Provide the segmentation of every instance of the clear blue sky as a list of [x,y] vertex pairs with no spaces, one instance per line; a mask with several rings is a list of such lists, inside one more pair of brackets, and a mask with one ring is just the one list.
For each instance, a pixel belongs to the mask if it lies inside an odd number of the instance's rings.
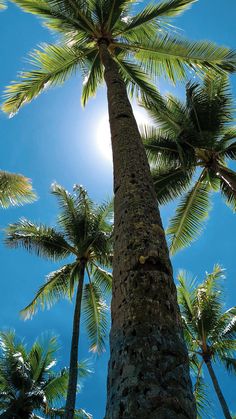
[[[83,184],[94,200],[100,201],[112,194],[112,166],[102,153],[97,140],[97,128],[106,111],[105,88],[99,91],[95,100],[91,99],[85,110],[81,109],[80,102],[81,80],[78,76],[70,80],[61,88],[50,90],[29,105],[24,107],[17,116],[10,120],[1,113],[0,118],[0,133],[1,143],[0,168],[6,170],[23,173],[32,179],[34,187],[40,198],[35,204],[0,211],[0,229],[23,216],[39,222],[54,224],[57,212],[55,200],[49,193],[50,184],[55,180],[70,190],[75,183]],[[15,328],[19,336],[24,336],[29,343],[45,329],[54,332],[60,336],[61,349],[59,362],[61,366],[68,365],[69,349],[73,307],[68,301],[59,303],[48,312],[39,312],[32,321],[23,322],[19,317],[18,313],[32,298],[35,292],[43,282],[46,274],[55,269],[55,265],[40,259],[21,250],[9,250],[4,247],[1,240],[1,259],[0,328],[11,327]],[[188,249],[179,253],[173,260],[175,272],[179,269],[186,269],[202,278],[205,271],[211,271],[214,263],[219,262],[227,269],[227,279],[225,283],[227,308],[236,304],[235,216],[225,205],[220,197],[216,196],[210,218],[204,233],[199,240]],[[44,42],[51,42],[55,40],[33,15],[24,14],[11,4],[8,9],[0,14],[0,55],[1,59],[0,78],[0,92],[16,75],[17,71],[27,67],[24,57],[38,44]],[[181,33],[192,40],[208,39],[235,49],[235,28],[236,0],[199,0],[190,10],[176,20],[175,25],[182,29]],[[85,383],[83,391],[78,400],[78,404],[94,415],[94,419],[102,419],[104,413],[108,352],[101,357],[93,360],[94,373]],[[218,377],[231,410],[236,413],[236,402],[235,398],[236,378],[229,378],[221,369],[217,369]],[[88,358],[88,346],[84,330],[80,340],[80,357]],[[161,209],[165,226],[174,209],[174,204]],[[210,389],[214,402],[214,418],[219,419],[223,417],[217,401]],[[172,91],[177,95],[183,95],[183,88],[178,87]],[[236,77],[231,80],[236,97]],[[164,93],[168,88],[166,84],[159,86]]]

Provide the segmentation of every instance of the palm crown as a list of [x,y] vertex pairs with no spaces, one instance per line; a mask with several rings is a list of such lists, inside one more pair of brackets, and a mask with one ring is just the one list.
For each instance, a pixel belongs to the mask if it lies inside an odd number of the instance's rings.
[[196,279],[190,279],[183,270],[178,276],[179,284],[177,288],[178,292],[178,297],[184,330],[184,335],[188,348],[191,362],[196,372],[196,389],[201,386],[202,370],[204,362],[207,366],[212,363],[220,363],[230,372],[236,372],[236,306],[225,311],[224,304],[222,286],[221,282],[224,277],[224,271],[219,265],[215,265],[213,272],[209,274],[207,272],[205,280],[198,285]]
[[203,223],[207,217],[211,206],[210,196],[212,191],[220,191],[226,202],[235,212],[236,208],[236,173],[227,166],[227,160],[236,160],[236,127],[231,125],[233,121],[233,109],[229,83],[226,77],[206,77],[202,85],[188,83],[186,90],[186,103],[183,103],[176,98],[170,95],[163,101],[162,108],[151,100],[146,101],[147,108],[150,115],[157,127],[146,127],[143,136],[150,163],[153,169],[153,178],[159,203],[163,204],[175,198],[182,196],[180,202],[167,230],[170,236],[170,249],[172,253],[187,245],[200,234]]
[[[30,349],[27,348],[23,341],[18,340],[13,331],[9,331],[0,333],[0,407],[1,417],[10,418],[39,418],[36,412],[43,413],[47,418],[62,417],[63,412],[63,408],[56,408],[56,405],[62,403],[66,393],[68,382],[68,370],[65,368],[59,371],[55,371],[56,357],[58,349],[57,339],[53,337],[36,340]],[[85,363],[81,363],[79,367],[81,378],[87,376],[89,371]],[[77,411],[75,417],[78,419],[90,418],[91,416],[81,409]]]
[[0,171],[0,207],[6,208],[12,205],[18,205],[31,202],[36,199],[36,196],[32,189],[31,181],[22,175],[11,173],[4,171]]
[[109,220],[112,209],[111,203],[97,206],[89,199],[85,190],[79,186],[74,187],[75,194],[71,194],[59,185],[53,184],[52,192],[57,198],[61,207],[61,212],[58,219],[59,230],[43,225],[38,225],[23,218],[19,223],[10,225],[7,229],[6,244],[11,247],[18,247],[22,246],[29,251],[34,251],[37,255],[52,260],[58,261],[73,256],[74,261],[49,274],[45,283],[39,290],[33,300],[22,312],[23,318],[29,318],[35,313],[38,307],[50,307],[57,301],[62,298],[68,297],[72,299],[75,288],[80,278],[81,263],[84,263],[88,279],[88,282],[84,285],[83,294],[84,315],[91,344],[91,350],[100,352],[104,348],[107,323],[107,307],[104,300],[104,295],[111,290],[111,274],[102,267],[111,265],[111,244],[110,237],[112,226]]
[[27,12],[35,14],[42,18],[45,26],[61,35],[57,45],[42,45],[40,49],[33,52],[30,56],[30,61],[35,69],[31,71],[25,71],[20,74],[20,81],[14,83],[7,88],[3,110],[12,115],[24,104],[30,101],[46,88],[61,84],[71,75],[80,69],[84,77],[82,96],[82,103],[85,104],[88,98],[95,93],[97,88],[103,81],[104,72],[99,50],[100,43],[104,42],[108,45],[109,51],[119,68],[121,74],[131,94],[142,93],[158,99],[156,90],[146,75],[147,71],[151,79],[164,74],[174,82],[177,78],[183,79],[188,73],[188,69],[193,69],[201,73],[209,69],[220,71],[234,71],[236,63],[235,53],[224,47],[220,48],[209,42],[191,42],[171,36],[167,31],[166,20],[179,14],[191,5],[196,0],[166,0],[155,5],[149,4],[141,11],[133,15],[134,0],[107,0],[97,1],[89,0],[85,2],[81,0],[12,0]]

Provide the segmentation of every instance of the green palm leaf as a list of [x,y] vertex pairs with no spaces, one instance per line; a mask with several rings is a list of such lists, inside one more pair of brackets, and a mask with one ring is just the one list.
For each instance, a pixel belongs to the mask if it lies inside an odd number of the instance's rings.
[[65,45],[55,46],[57,45],[42,45],[41,50],[35,50],[30,56],[29,62],[37,69],[30,72],[22,72],[20,75],[20,82],[15,82],[6,89],[5,96],[6,100],[3,106],[4,111],[12,115],[16,113],[22,105],[37,97],[41,92],[50,87],[63,84],[76,70],[78,65],[83,63],[86,55],[84,51]]
[[208,185],[202,180],[203,176],[201,175],[198,181],[190,191],[182,198],[174,216],[170,221],[167,232],[170,238],[170,251],[172,255],[178,250],[189,245],[200,233],[202,229],[202,225],[208,216],[210,208],[209,194],[210,190]]
[[132,50],[136,59],[141,62],[145,71],[155,76],[162,76],[167,77],[174,82],[178,79],[182,80],[188,77],[188,71],[195,68],[200,74],[210,70],[225,72],[226,71],[235,72],[235,62],[236,58],[235,54],[227,48],[218,48],[215,44],[207,42],[191,42],[183,40],[178,40],[167,35],[150,40],[143,40],[133,44],[117,43],[117,46],[125,50]]
[[59,299],[68,297],[72,298],[73,294],[76,272],[77,262],[72,264],[68,264],[64,266],[56,271],[51,273],[47,277],[47,281],[39,290],[30,304],[21,311],[21,315],[24,319],[28,319],[37,313],[38,307],[42,308],[40,309],[51,308]]
[[36,199],[36,195],[32,189],[31,181],[22,175],[10,173],[5,171],[0,171],[0,207],[6,208],[12,205],[20,205],[26,203],[30,203]]
[[218,165],[216,172],[216,176],[220,179],[220,185],[221,191],[225,199],[227,204],[234,210],[232,211],[236,211],[236,173],[228,168]]
[[189,171],[180,167],[175,167],[163,168],[161,167],[152,171],[152,176],[156,193],[157,199],[160,204],[165,204],[174,199],[180,196],[190,188],[191,182],[193,174],[189,169]]
[[138,27],[151,24],[154,19],[157,24],[157,28],[159,23],[158,18],[163,17],[173,17],[181,13],[189,7],[197,0],[167,0],[160,3],[156,5],[149,4],[139,13],[133,18],[131,18],[129,23],[125,27],[123,30],[123,33],[129,32],[131,30]]
[[103,68],[101,64],[99,53],[100,52],[96,51],[90,60],[90,67],[89,72],[85,77],[83,84],[82,96],[81,98],[83,107],[84,106],[85,106],[89,98],[95,95],[99,84],[103,83],[103,72],[104,72]]
[[100,353],[105,350],[105,342],[107,331],[107,325],[108,321],[107,316],[107,310],[108,308],[103,299],[101,291],[97,284],[89,282],[91,283],[85,285],[83,295],[83,313],[88,334],[90,342],[90,349],[92,352],[96,352]]
[[22,218],[19,222],[14,224],[10,224],[6,229],[6,237],[5,242],[9,247],[14,248],[22,247],[30,252],[34,252],[39,256],[45,257],[52,260],[57,260],[62,259],[70,255],[71,249],[61,233],[58,232],[54,229],[41,224],[42,225],[38,225],[26,219]]

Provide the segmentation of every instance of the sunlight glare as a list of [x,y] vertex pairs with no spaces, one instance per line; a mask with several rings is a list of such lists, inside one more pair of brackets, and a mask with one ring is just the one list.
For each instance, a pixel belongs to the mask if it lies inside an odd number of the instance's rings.
[[[96,132],[97,133],[96,137],[97,143],[99,150],[102,155],[107,161],[112,162],[112,153],[110,135],[110,131],[108,114],[102,117],[99,121]],[[137,122],[139,126],[146,125],[150,124],[150,120],[147,114],[144,109],[138,108],[134,108],[134,114]]]

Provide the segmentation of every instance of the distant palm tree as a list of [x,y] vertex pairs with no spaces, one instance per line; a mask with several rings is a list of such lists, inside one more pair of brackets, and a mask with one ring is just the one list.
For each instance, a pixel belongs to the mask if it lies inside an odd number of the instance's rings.
[[219,265],[215,265],[212,273],[207,274],[205,279],[201,284],[197,285],[196,279],[188,280],[185,272],[180,272],[178,276],[179,284],[177,288],[178,293],[178,297],[184,329],[184,333],[190,356],[190,360],[197,366],[197,376],[196,385],[200,385],[197,381],[201,376],[203,366],[205,364],[209,373],[215,390],[223,411],[225,418],[230,419],[231,415],[215,374],[212,363],[222,364],[226,368],[228,372],[236,372],[236,306],[224,311],[224,302],[221,282],[224,270]]
[[[46,283],[40,288],[32,302],[21,313],[26,318],[31,317],[36,311],[38,307],[50,307],[59,300],[66,297],[72,298],[77,286],[74,315],[71,348],[68,393],[67,391],[66,417],[73,417],[76,399],[78,350],[81,310],[81,302],[83,306],[83,310],[92,351],[101,352],[104,348],[107,329],[107,307],[104,301],[104,294],[111,290],[112,275],[102,267],[111,267],[111,236],[112,225],[109,220],[112,210],[111,203],[97,206],[90,200],[85,190],[80,186],[74,186],[74,194],[70,194],[61,185],[53,184],[52,193],[57,197],[61,210],[58,219],[59,230],[43,225],[38,225],[24,219],[19,222],[8,227],[6,242],[9,247],[23,247],[29,251],[33,251],[39,256],[52,260],[60,260],[70,257],[74,259],[56,271],[49,274]],[[84,283],[86,274],[89,282]]]
[[11,173],[4,171],[0,171],[0,207],[6,208],[12,205],[18,205],[31,202],[36,199],[36,194],[33,192],[31,183],[29,179],[22,175],[18,174]]
[[[68,371],[66,368],[56,372],[54,368],[56,363],[56,354],[58,350],[58,346],[56,337],[36,340],[29,350],[24,342],[17,339],[13,331],[0,332],[0,417],[4,419],[40,419],[38,414],[43,413],[45,418],[62,417],[64,410],[63,408],[56,408],[57,404],[63,401],[66,394],[68,382]],[[79,364],[80,377],[84,377],[88,375],[89,371],[85,363]],[[84,410],[80,409],[76,413],[74,417],[80,419],[92,418]]]
[[227,166],[227,159],[236,161],[236,126],[231,125],[234,120],[234,111],[233,100],[228,79],[224,77],[206,77],[202,85],[189,83],[186,88],[186,104],[171,95],[163,101],[161,110],[159,104],[146,99],[147,110],[157,127],[145,127],[143,138],[153,172],[153,179],[158,201],[161,205],[182,195],[175,214],[170,222],[167,232],[171,239],[170,250],[172,254],[191,243],[201,232],[203,223],[207,217],[211,206],[210,196],[212,192],[221,192],[227,203],[235,212],[236,208],[236,172]]
[[[32,71],[25,71],[20,74],[20,79],[8,87],[3,110],[13,116],[22,105],[29,102],[50,87],[63,84],[71,75],[82,73],[84,80],[82,91],[82,104],[86,103],[89,97],[94,95],[101,84],[105,81],[108,92],[108,103],[114,166],[114,254],[111,347],[111,356],[109,365],[108,392],[106,418],[126,416],[130,417],[145,416],[175,415],[176,403],[172,395],[178,393],[179,397],[178,405],[184,415],[195,410],[190,379],[185,383],[189,373],[186,352],[178,319],[178,309],[171,266],[162,225],[156,203],[155,194],[143,145],[127,94],[147,95],[158,100],[159,94],[151,81],[163,75],[172,80],[184,79],[191,69],[201,74],[209,70],[223,72],[236,70],[236,54],[227,48],[219,48],[213,43],[187,41],[170,32],[169,20],[187,9],[196,0],[167,0],[145,4],[142,10],[134,0],[12,0],[25,11],[40,17],[45,25],[60,36],[57,45],[45,45],[31,54]],[[173,375],[164,373],[167,364],[175,365],[178,371],[172,369]],[[162,395],[162,401],[153,397],[153,393]],[[156,378],[150,383],[150,369]],[[136,356],[127,356],[127,348]],[[147,348],[147,328],[150,344]],[[157,353],[152,351],[152,347],[158,347]],[[177,373],[180,380],[174,380]],[[167,275],[169,280],[162,279]]]

